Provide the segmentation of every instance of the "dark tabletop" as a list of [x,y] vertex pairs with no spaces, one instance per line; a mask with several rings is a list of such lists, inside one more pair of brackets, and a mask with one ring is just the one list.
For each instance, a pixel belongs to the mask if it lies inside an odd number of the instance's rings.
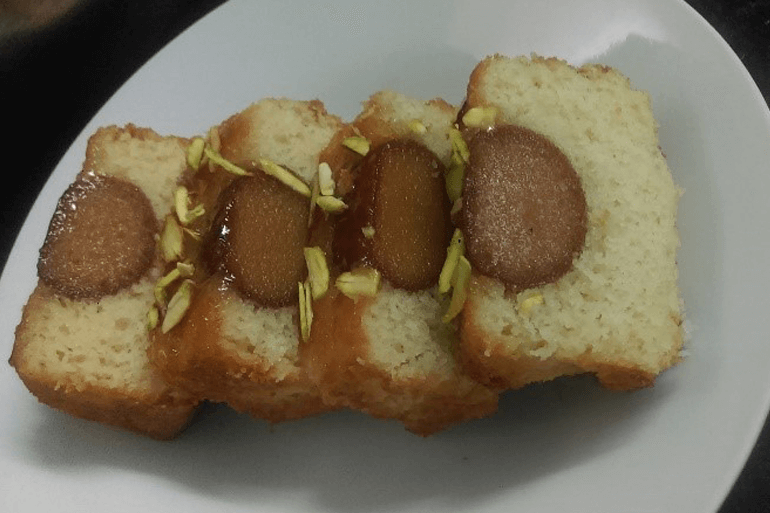
[[[42,187],[59,160],[93,115],[137,69],[176,35],[224,1],[220,0],[82,0],[68,12],[48,15],[38,10],[25,16],[20,14],[24,4],[45,3],[34,0],[4,0],[0,5],[0,88],[4,114],[1,118],[5,127],[3,170],[9,181],[2,189],[2,221],[0,225],[0,267],[4,265],[22,223]],[[713,25],[741,59],[759,86],[766,101],[770,101],[770,0],[687,0],[703,17]],[[770,512],[770,423],[766,423],[758,442],[720,513]]]

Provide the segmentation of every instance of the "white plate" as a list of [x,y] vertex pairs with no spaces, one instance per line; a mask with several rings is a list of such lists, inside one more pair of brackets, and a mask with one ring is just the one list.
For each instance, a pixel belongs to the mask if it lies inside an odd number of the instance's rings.
[[1,340],[3,354],[9,355],[22,304],[35,282],[35,259],[56,200],[82,164],[87,135],[100,125],[130,122],[181,135],[197,134],[263,96],[280,95],[301,99],[320,98],[331,111],[350,119],[370,92],[392,87],[414,96],[462,101],[466,78],[477,60],[489,53],[558,55],[576,64],[592,60],[616,66],[652,95],[663,147],[678,182],[686,191],[681,203],[681,284],[692,329],[691,354],[683,364],[662,376],[654,389],[624,395],[598,390],[589,379],[575,379],[506,395],[496,417],[466,424],[428,439],[411,436],[395,423],[375,421],[354,413],[332,414],[272,428],[222,409],[203,418],[175,443],[160,443],[66,416],[36,403],[7,365],[0,366],[0,499],[4,511],[293,511],[358,511],[703,512],[717,509],[747,457],[770,404],[770,320],[767,292],[770,287],[770,201],[770,114],[751,78],[716,32],[683,2],[586,0],[543,3],[499,1],[336,3],[241,0],[228,3],[199,22],[152,59],[99,112],[60,163],[29,216],[2,276],[0,306],[6,314]]

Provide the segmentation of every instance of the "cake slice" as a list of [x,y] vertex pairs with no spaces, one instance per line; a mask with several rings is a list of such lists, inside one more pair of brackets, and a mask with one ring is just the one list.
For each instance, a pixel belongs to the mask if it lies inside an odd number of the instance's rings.
[[226,119],[208,134],[202,166],[187,184],[191,208],[201,204],[206,212],[189,226],[202,235],[197,247],[191,239],[189,258],[195,263],[190,306],[179,323],[165,331],[161,325],[153,331],[152,360],[164,378],[202,399],[230,404],[235,410],[272,422],[296,419],[330,409],[306,373],[299,351],[301,339],[298,286],[307,276],[304,247],[323,243],[323,226],[310,227],[310,185],[318,171],[320,153],[343,126],[341,119],[326,112],[322,102],[267,98]]
[[[332,251],[334,258],[328,292],[313,303],[313,321],[309,341],[301,346],[301,356],[306,359],[309,371],[328,404],[361,410],[375,417],[400,420],[409,431],[427,436],[463,420],[485,416],[497,410],[497,394],[464,375],[455,360],[456,336],[453,324],[443,321],[448,301],[437,289],[437,282],[451,237],[450,203],[445,190],[445,171],[452,153],[449,133],[458,110],[440,99],[425,102],[387,90],[372,95],[355,121],[336,137],[323,157],[334,172],[337,191],[349,208],[335,218]],[[360,293],[345,286],[347,279],[381,277],[367,292]]]
[[147,325],[148,314],[155,302],[154,288],[166,265],[157,244],[163,219],[172,208],[174,191],[186,172],[186,149],[190,141],[176,137],[162,137],[151,130],[128,125],[122,128],[113,126],[99,129],[89,140],[84,168],[61,198],[50,225],[38,265],[39,282],[24,308],[10,361],[27,388],[43,403],[78,417],[110,424],[158,439],[172,438],[186,427],[196,409],[197,399],[164,381],[150,364],[147,352],[150,343]]
[[[564,375],[592,372],[606,388],[625,390],[652,385],[657,375],[679,361],[683,338],[676,255],[679,243],[676,220],[679,191],[661,152],[649,94],[633,89],[625,76],[610,67],[588,64],[577,69],[556,58],[494,56],[481,60],[470,77],[461,122],[471,120],[474,128],[463,122],[470,155],[463,190],[463,210],[459,215],[473,272],[463,312],[459,353],[465,368],[476,379],[498,389],[514,388]],[[584,195],[584,221],[573,207],[559,206],[548,227],[539,225],[550,197],[535,185],[518,192],[492,179],[510,173],[506,180],[517,181],[516,173],[528,173],[533,181],[543,180],[549,166],[501,168],[480,160],[488,133],[518,132],[521,136],[506,151],[530,156],[549,145],[548,155],[562,154],[575,171]],[[543,256],[524,251],[551,232],[561,230],[579,241],[563,266],[554,260],[537,270]],[[495,220],[482,219],[479,201],[488,209],[498,205]],[[520,194],[521,204],[506,200],[505,194]],[[578,221],[570,229],[563,220],[572,215]],[[519,204],[529,205],[529,214],[516,209]],[[509,255],[518,254],[519,272]],[[479,119],[492,119],[482,130]],[[572,187],[565,178],[562,190]]]

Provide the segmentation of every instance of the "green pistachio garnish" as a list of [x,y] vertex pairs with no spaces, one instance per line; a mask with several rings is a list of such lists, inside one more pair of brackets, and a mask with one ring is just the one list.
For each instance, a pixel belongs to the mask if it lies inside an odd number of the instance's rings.
[[464,255],[465,248],[464,237],[460,230],[456,229],[451,239],[450,244],[447,249],[447,255],[444,264],[440,273],[438,284],[440,293],[445,294],[452,288],[453,281],[460,257]]
[[410,121],[408,125],[409,128],[413,133],[421,135],[426,133],[427,129],[425,125],[418,119],[413,119],[415,120]]
[[173,282],[180,278],[190,278],[194,273],[194,265],[189,262],[177,262],[176,267],[159,279],[154,288],[154,292],[157,303],[162,306],[166,301],[165,289]]
[[342,211],[346,209],[347,205],[340,199],[333,196],[318,196],[314,202],[323,210],[327,212],[333,213],[337,213]]
[[368,268],[361,268],[348,272],[342,273],[336,280],[335,285],[341,292],[352,299],[356,299],[360,296],[374,296],[379,292],[381,278],[379,273],[376,269]]
[[445,178],[445,184],[448,197],[453,203],[459,199],[462,195],[465,172],[465,164],[461,162],[457,163],[453,159],[447,171]]
[[198,218],[202,216],[205,212],[204,206],[201,204],[196,205],[193,209],[189,209],[190,203],[189,192],[186,187],[180,185],[175,192],[175,210],[180,223],[184,226],[188,225]]
[[489,106],[483,107],[474,107],[468,110],[463,116],[462,121],[464,125],[471,127],[487,128],[493,126],[494,126],[498,111],[497,107]]
[[311,330],[313,317],[311,284],[307,283],[298,282],[299,305],[300,327],[300,333],[303,341],[307,341],[309,338]]
[[308,279],[309,285],[312,291],[312,299],[319,299],[325,294],[328,289],[330,275],[325,255],[323,251],[320,247],[307,247],[303,249],[308,271]]
[[353,136],[343,139],[342,145],[356,152],[363,156],[367,155],[370,149],[370,141],[364,137],[358,136]]
[[170,215],[165,218],[164,226],[160,236],[160,247],[163,257],[166,262],[170,262],[181,259],[183,252],[183,231],[173,215]]
[[183,231],[193,239],[197,241],[201,241],[202,240],[202,236],[201,235],[198,231],[191,229],[187,227],[183,227]]
[[201,162],[203,157],[205,142],[202,138],[197,137],[192,140],[187,149],[186,158],[189,167],[196,171],[200,168]]
[[148,310],[147,315],[146,325],[148,332],[156,328],[159,322],[159,309],[155,306],[153,306]]
[[307,304],[306,288],[304,282],[298,282],[299,313],[300,327],[300,334],[303,341],[307,341],[309,337],[310,328],[307,316]]
[[319,164],[318,171],[318,178],[320,193],[325,196],[333,196],[335,191],[335,184],[332,171],[328,163],[324,162]]
[[470,153],[469,149],[460,132],[457,128],[451,128],[449,131],[449,136],[453,155],[455,154],[465,163],[469,163]]
[[192,298],[192,293],[193,281],[188,279],[182,282],[176,293],[172,297],[169,302],[168,307],[161,326],[162,333],[166,333],[180,322],[189,308]]
[[204,153],[213,163],[218,165],[227,171],[238,176],[250,176],[251,173],[236,165],[226,159],[220,154],[212,148],[208,147],[204,147]]
[[461,132],[455,128],[451,128],[449,134],[452,150],[449,167],[445,175],[446,189],[448,196],[453,203],[461,198],[466,165],[469,161],[470,155],[469,149],[462,136]]
[[266,158],[261,158],[259,161],[260,168],[267,174],[274,177],[292,189],[306,197],[311,197],[312,192],[306,183],[291,172],[285,168]]
[[471,267],[470,263],[465,256],[460,256],[457,266],[454,273],[453,282],[453,291],[447,311],[442,318],[443,323],[448,323],[458,315],[463,308],[467,295],[467,289],[471,273]]
[[371,225],[367,225],[361,229],[363,234],[366,239],[370,239],[374,237],[375,233],[375,229]]
[[544,299],[543,295],[539,293],[536,293],[523,300],[520,304],[519,309],[520,313],[526,316],[530,314],[532,310],[535,306],[540,305],[544,303]]

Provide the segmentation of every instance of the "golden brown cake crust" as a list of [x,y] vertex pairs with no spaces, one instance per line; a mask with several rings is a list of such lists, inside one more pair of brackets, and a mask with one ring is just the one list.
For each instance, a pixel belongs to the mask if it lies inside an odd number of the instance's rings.
[[320,395],[309,389],[302,369],[298,368],[287,374],[278,370],[273,362],[263,358],[251,357],[246,361],[239,359],[232,348],[236,342],[228,339],[222,332],[223,315],[222,308],[228,292],[222,288],[219,279],[215,276],[197,287],[195,299],[183,322],[166,334],[156,330],[152,334],[153,342],[150,348],[151,361],[167,381],[175,384],[197,396],[211,401],[227,403],[236,410],[272,422],[292,420],[331,409],[321,401]]
[[396,379],[372,362],[369,356],[369,341],[362,324],[362,317],[371,303],[371,299],[361,298],[356,301],[332,289],[323,299],[314,303],[315,320],[310,340],[301,346],[301,357],[306,360],[312,379],[317,382],[327,403],[361,410],[377,418],[400,420],[410,432],[423,436],[428,436],[461,421],[488,416],[497,410],[497,394],[459,374],[451,377],[431,375],[416,378]]
[[511,355],[501,350],[499,342],[489,337],[487,333],[472,321],[473,311],[466,308],[463,315],[461,331],[464,342],[460,347],[459,356],[463,366],[470,376],[489,387],[500,390],[517,389],[532,383],[551,380],[561,376],[567,376],[587,373],[594,374],[604,388],[620,391],[634,390],[653,386],[656,376],[630,363],[623,365],[619,363],[604,363],[593,361],[588,357],[582,357],[575,359],[539,358],[524,354]]
[[168,387],[158,379],[151,391],[118,389],[64,377],[57,377],[48,372],[45,365],[31,359],[25,351],[32,336],[28,331],[35,329],[33,318],[41,316],[47,302],[57,297],[55,293],[43,284],[38,284],[24,308],[21,321],[16,330],[16,341],[9,362],[29,390],[40,402],[77,417],[118,427],[160,440],[172,439],[184,430],[193,417],[197,402],[189,396]]
[[653,386],[656,376],[631,364],[624,365],[617,363],[600,363],[585,357],[575,359],[539,358],[524,354],[512,355],[501,349],[503,342],[494,340],[481,328],[473,322],[474,309],[466,307],[462,315],[461,336],[464,341],[459,350],[459,357],[463,367],[471,377],[493,389],[504,390],[521,388],[531,383],[553,380],[557,377],[589,373],[594,374],[602,386],[608,389],[623,391],[649,387]]
[[57,389],[55,383],[37,379],[33,376],[19,373],[20,377],[31,393],[42,403],[76,417],[117,427],[159,440],[170,440],[177,437],[193,419],[194,409],[188,404],[163,403],[159,404],[147,405],[143,398],[129,397],[99,388],[89,388],[73,391],[62,388]]

